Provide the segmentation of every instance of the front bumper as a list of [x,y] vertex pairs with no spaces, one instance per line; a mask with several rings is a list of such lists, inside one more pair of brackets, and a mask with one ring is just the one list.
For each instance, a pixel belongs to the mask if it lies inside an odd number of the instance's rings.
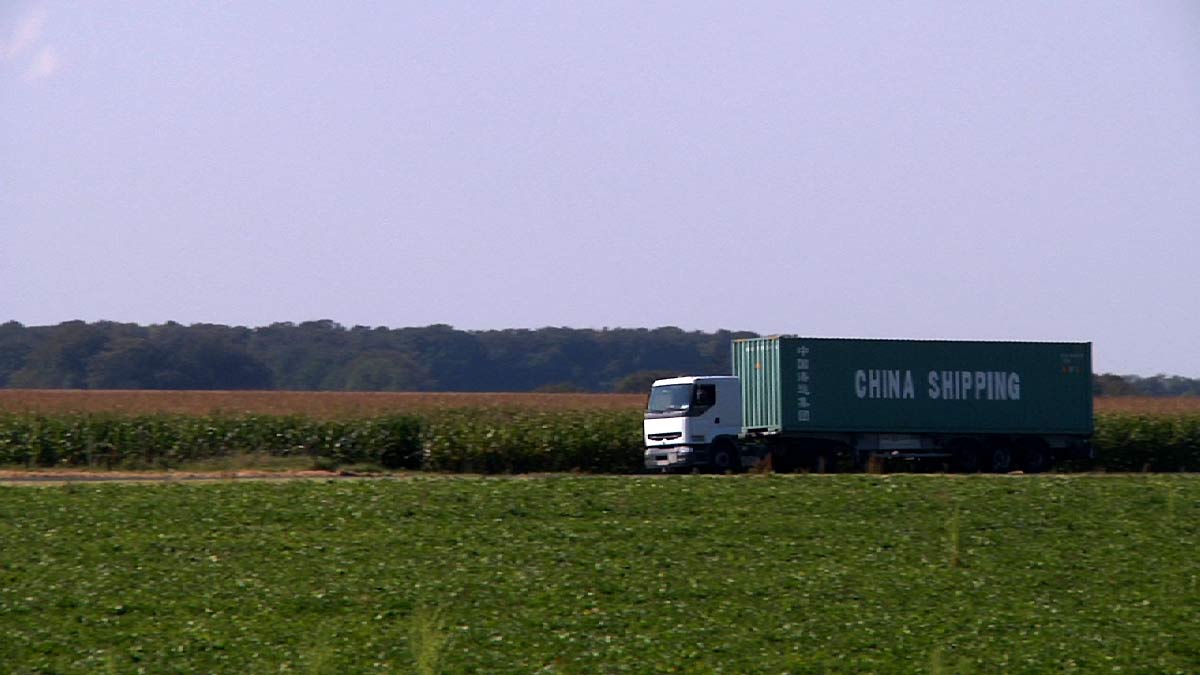
[[689,468],[705,464],[708,459],[707,447],[679,446],[654,446],[645,448],[644,457],[645,468],[653,470],[667,470]]

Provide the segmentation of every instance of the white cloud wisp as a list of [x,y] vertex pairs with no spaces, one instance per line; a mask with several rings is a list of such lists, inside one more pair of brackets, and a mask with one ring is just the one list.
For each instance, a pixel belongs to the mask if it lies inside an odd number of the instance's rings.
[[12,68],[19,70],[26,81],[34,81],[50,78],[60,70],[61,59],[54,45],[46,44],[43,38],[48,17],[46,10],[40,6],[31,9],[20,18],[13,27],[7,39],[0,43],[0,62],[11,64]]
[[12,60],[18,57],[36,44],[43,33],[47,18],[47,12],[42,8],[35,8],[22,17],[13,28],[10,38],[0,45],[0,55],[6,60]]
[[30,81],[44,79],[53,76],[58,70],[60,62],[57,52],[54,48],[50,46],[39,49],[25,73],[25,79]]

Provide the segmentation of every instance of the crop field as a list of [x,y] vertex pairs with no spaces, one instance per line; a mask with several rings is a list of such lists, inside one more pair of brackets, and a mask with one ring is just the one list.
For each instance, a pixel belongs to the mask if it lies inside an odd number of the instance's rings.
[[287,391],[160,391],[138,390],[30,390],[0,389],[0,412],[21,413],[88,413],[214,415],[218,414],[301,415],[325,419],[369,416],[467,408],[513,408],[537,410],[641,410],[646,396],[639,394],[508,393],[315,392]]
[[[494,393],[364,392],[234,391],[73,390],[34,390],[0,389],[0,412],[21,413],[89,413],[206,415],[221,414],[300,415],[324,418],[355,417],[460,408],[514,408],[546,410],[640,410],[646,401],[643,394]],[[1163,414],[1200,414],[1200,397],[1097,397],[1095,401],[1096,413]]]
[[[641,396],[570,394],[394,394],[281,392],[11,391],[0,390],[0,468],[186,469],[201,464],[242,462],[244,457],[286,469],[357,467],[479,473],[513,473],[575,470],[598,473],[632,473],[642,470]],[[1094,443],[1096,460],[1060,465],[1062,470],[1145,471],[1194,471],[1200,468],[1200,408],[1194,399],[1130,399],[1098,399]]]
[[267,483],[0,487],[0,663],[12,673],[171,672],[419,672],[557,673],[632,672],[1194,673],[1200,668],[1200,476],[852,476],[425,478]]
[[1200,415],[1200,397],[1193,396],[1183,397],[1097,397],[1093,405],[1096,412],[1101,414],[1114,413],[1153,415],[1195,414]]

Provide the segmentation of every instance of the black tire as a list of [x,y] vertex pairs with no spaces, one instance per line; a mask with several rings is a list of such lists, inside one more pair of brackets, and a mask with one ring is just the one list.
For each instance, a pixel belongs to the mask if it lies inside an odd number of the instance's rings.
[[779,474],[784,474],[794,472],[797,468],[796,455],[792,448],[785,444],[779,443],[774,443],[769,446],[769,455],[771,459],[771,466],[772,472]]
[[1051,461],[1048,449],[1040,445],[1031,445],[1025,449],[1022,459],[1022,467],[1025,472],[1030,473],[1038,473],[1046,471],[1049,467]]
[[813,459],[813,473],[837,473],[837,453],[832,451],[821,451],[814,454]]
[[779,448],[774,448],[770,454],[773,473],[783,474],[792,473],[795,469],[795,464],[790,453],[783,449]]
[[871,462],[872,454],[868,452],[856,450],[851,453],[853,470],[857,472],[867,472]]
[[731,443],[727,441],[719,441],[713,445],[710,463],[713,470],[717,473],[735,473],[739,471],[741,467],[740,457],[736,447]]
[[979,454],[978,449],[973,446],[967,445],[956,448],[953,452],[953,466],[956,471],[964,473],[975,473],[979,471]]
[[987,468],[989,472],[996,473],[1008,473],[1016,468],[1016,464],[1014,452],[1011,447],[1004,445],[997,445],[988,449],[987,454]]

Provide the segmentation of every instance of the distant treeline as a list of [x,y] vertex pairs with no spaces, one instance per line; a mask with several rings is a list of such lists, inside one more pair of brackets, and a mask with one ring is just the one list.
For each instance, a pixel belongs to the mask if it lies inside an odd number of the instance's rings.
[[148,326],[127,323],[70,321],[54,326],[25,326],[16,322],[0,324],[0,388],[141,389],[253,389],[391,391],[643,391],[654,378],[687,373],[728,373],[730,339],[755,336],[748,332],[689,332],[676,328],[599,330],[560,328],[464,331],[445,325],[391,329],[360,326],[348,328],[328,320],[250,328],[210,324],[182,325],[174,322]]
[[1161,374],[1150,377],[1131,375],[1098,374],[1093,377],[1093,389],[1096,395],[1109,396],[1150,396],[1159,397],[1200,396],[1200,379],[1192,379],[1180,376],[1170,376]]
[[[330,320],[250,328],[208,324],[182,325],[174,322],[148,326],[127,323],[70,321],[54,326],[25,326],[16,322],[0,323],[0,387],[98,389],[260,389],[384,391],[643,391],[654,378],[689,373],[729,373],[729,340],[756,334],[721,330],[711,333],[668,327],[652,329],[581,329],[559,328],[465,331],[442,325],[396,329],[359,326],[347,328]],[[1200,380],[1174,376],[1137,377],[1104,374],[1093,378],[1097,395],[1200,396]]]

